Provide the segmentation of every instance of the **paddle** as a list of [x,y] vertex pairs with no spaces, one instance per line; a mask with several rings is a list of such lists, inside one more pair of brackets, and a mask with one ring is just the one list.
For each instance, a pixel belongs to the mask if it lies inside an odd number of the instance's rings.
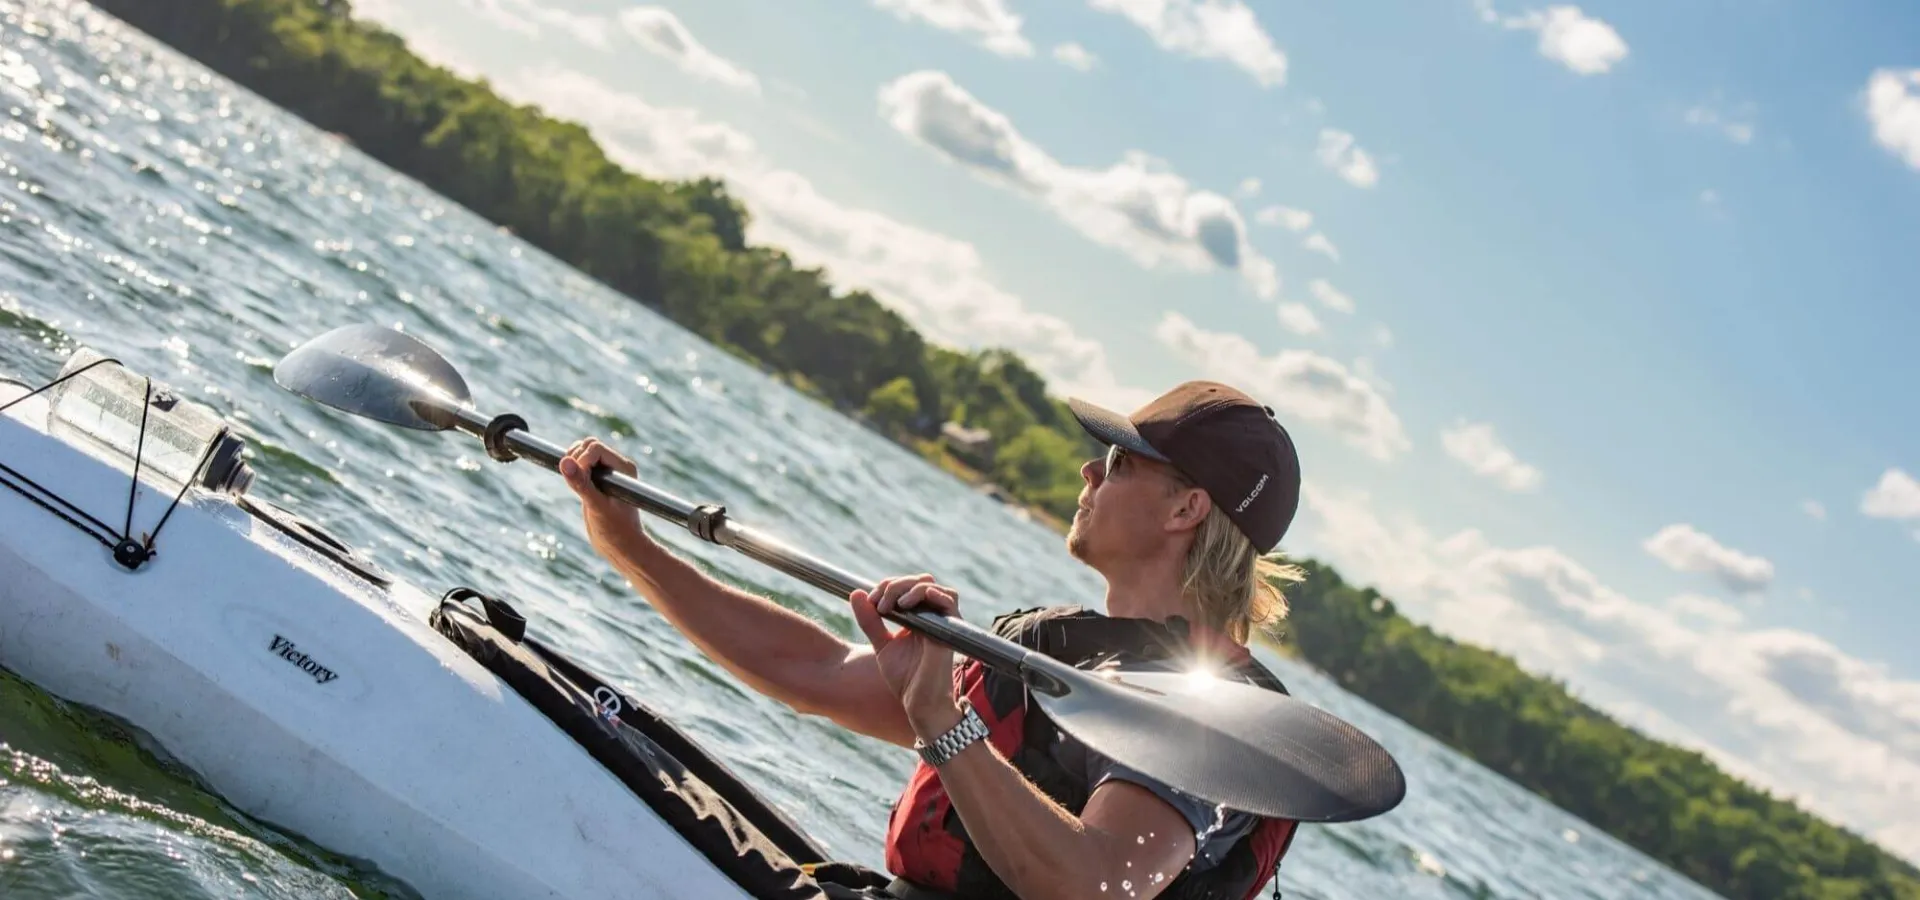
[[[1337,717],[1287,695],[1208,675],[1155,672],[1096,673],[1077,669],[953,617],[908,609],[888,618],[1023,682],[1057,725],[1096,751],[1202,799],[1237,810],[1308,822],[1351,822],[1385,813],[1401,803],[1405,781],[1396,761],[1375,741]],[[408,335],[374,325],[338,328],[301,345],[279,363],[273,375],[281,387],[342,411],[407,428],[434,431],[455,429],[478,437],[496,460],[526,459],[556,472],[565,449],[533,435],[517,415],[486,416],[475,410],[461,374],[435,351]],[[728,519],[720,507],[698,506],[602,466],[593,482],[612,496],[844,599],[855,589],[871,589],[875,584]]]

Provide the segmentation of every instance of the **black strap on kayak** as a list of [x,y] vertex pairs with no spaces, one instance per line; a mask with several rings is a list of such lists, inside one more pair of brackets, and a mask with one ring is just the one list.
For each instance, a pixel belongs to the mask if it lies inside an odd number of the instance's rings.
[[[134,540],[132,520],[138,492],[138,477],[143,455],[148,413],[155,402],[151,379],[147,378],[140,428],[136,444],[127,508],[123,528],[117,533],[105,522],[4,463],[0,463],[0,486],[5,486],[99,541],[111,550],[115,561],[130,570],[136,570],[157,554],[154,545],[159,533],[183,498],[192,478],[184,482],[152,531],[139,540]],[[103,364],[121,364],[118,359],[106,357],[83,366],[0,406],[0,412]],[[204,452],[195,471],[202,469],[230,429],[224,423]],[[170,409],[177,399],[166,393],[159,402],[164,410]]]
[[0,473],[4,473],[4,477],[0,477],[0,483],[99,541],[109,549],[114,548],[121,537],[100,520],[47,490],[12,468],[0,462]]
[[[182,483],[152,531],[144,536],[144,542],[136,544],[131,537],[131,519],[133,508],[131,491],[127,518],[128,528],[125,539],[115,549],[116,559],[131,569],[136,569],[155,554],[154,545],[160,532],[178,506],[192,482],[190,477]],[[213,453],[230,431],[230,427],[223,424],[208,443],[193,471],[197,473],[204,469]],[[140,444],[144,445],[144,424]],[[136,453],[136,479],[138,453]]]
[[[12,468],[0,462],[0,472],[4,472],[6,477],[0,479],[0,483],[99,541],[110,550],[123,540],[125,532],[116,533],[109,525]],[[111,357],[98,360],[29,392],[0,406],[0,414],[15,405],[52,388],[99,365],[120,362]]]
[[478,599],[482,604],[488,623],[513,643],[520,643],[525,637],[526,619],[507,602],[465,586],[451,589],[442,595],[442,603],[453,602],[462,602],[468,599]]

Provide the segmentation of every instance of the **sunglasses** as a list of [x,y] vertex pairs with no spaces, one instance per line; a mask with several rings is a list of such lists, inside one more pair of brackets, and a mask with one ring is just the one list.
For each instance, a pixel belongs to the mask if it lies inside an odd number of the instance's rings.
[[[1122,464],[1136,454],[1119,445],[1109,445],[1105,458],[1103,478],[1110,478],[1121,469]],[[1186,474],[1171,466],[1161,466],[1168,476],[1180,485],[1190,487],[1196,484]]]

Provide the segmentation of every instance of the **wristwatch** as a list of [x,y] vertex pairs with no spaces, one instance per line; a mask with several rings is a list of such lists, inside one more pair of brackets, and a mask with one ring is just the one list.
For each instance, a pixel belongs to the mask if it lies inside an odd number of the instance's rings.
[[962,718],[960,722],[930,743],[916,739],[914,748],[929,766],[937,768],[975,742],[988,736],[988,728],[969,701],[962,698],[959,704],[962,712]]

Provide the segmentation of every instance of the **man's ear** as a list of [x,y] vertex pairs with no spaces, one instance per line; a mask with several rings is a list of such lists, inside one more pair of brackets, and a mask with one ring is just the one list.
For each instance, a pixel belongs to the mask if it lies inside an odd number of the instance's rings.
[[1202,489],[1196,487],[1181,490],[1176,497],[1176,504],[1172,509],[1167,522],[1167,528],[1171,531],[1196,531],[1212,510],[1212,498]]

